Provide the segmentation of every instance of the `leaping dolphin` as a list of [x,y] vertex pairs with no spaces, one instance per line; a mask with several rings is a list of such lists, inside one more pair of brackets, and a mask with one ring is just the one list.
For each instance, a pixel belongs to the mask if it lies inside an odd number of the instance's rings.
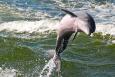
[[55,51],[56,49],[56,54],[58,55],[66,49],[68,42],[72,34],[75,33],[73,40],[74,40],[76,35],[77,35],[78,32],[83,32],[89,36],[90,34],[91,36],[91,33],[95,32],[96,26],[95,27],[95,22],[92,16],[89,14],[85,12],[79,11],[75,12],[71,12],[71,11],[64,9],[60,9],[66,13],[68,14],[66,15],[65,15],[57,26],[57,36],[56,47]]

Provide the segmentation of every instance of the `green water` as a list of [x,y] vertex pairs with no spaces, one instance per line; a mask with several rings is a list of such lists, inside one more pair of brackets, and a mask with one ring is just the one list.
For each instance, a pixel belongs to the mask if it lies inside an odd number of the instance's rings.
[[[61,69],[61,73],[62,77],[115,77],[115,44],[111,44],[111,40],[114,39],[114,38],[109,35],[103,36],[102,37],[101,33],[96,34],[95,32],[94,37],[89,37],[84,34],[81,33],[81,34],[77,36],[75,40],[73,41],[70,40],[70,42],[66,50],[61,54],[62,60],[61,59],[62,64]],[[21,72],[21,75],[16,77],[38,77],[40,72],[44,66],[50,58],[48,57],[46,52],[49,50],[54,49],[55,49],[56,35],[57,34],[54,33],[50,34],[46,37],[28,39],[12,37],[0,37],[0,67],[5,68],[12,68],[16,69]],[[57,77],[54,73],[53,76],[53,77]]]
[[[112,44],[111,40],[115,40],[115,38],[108,34],[104,36],[103,37],[101,33],[95,33],[93,37],[89,37],[84,34],[81,33],[81,34],[77,36],[75,40],[73,41],[70,40],[69,44],[67,48],[61,55],[61,63],[62,61],[61,69],[61,73],[62,77],[115,77],[115,44]],[[7,30],[1,30],[0,33],[0,66],[3,70],[7,68],[10,69],[14,69],[18,70],[17,75],[16,77],[39,77],[39,75],[41,71],[45,65],[50,59],[47,52],[55,49],[56,41],[56,34],[47,32],[47,38],[45,34],[33,32],[34,33],[23,32],[15,33],[15,30],[11,31]],[[10,21],[15,21],[22,20],[26,21],[31,20],[31,21],[38,20],[45,18],[51,18],[55,19],[56,16],[59,19],[63,16],[63,12],[56,8],[56,6],[61,6],[71,8],[75,7],[75,10],[83,9],[88,11],[94,18],[96,22],[96,24],[99,23],[103,25],[114,25],[115,13],[114,15],[115,5],[115,0],[76,0],[79,2],[74,2],[74,5],[72,1],[73,0],[59,0],[59,2],[55,0],[5,0],[1,0],[0,3],[0,23],[6,23]],[[51,76],[53,77],[57,77],[57,76],[54,71]],[[103,15],[107,13],[108,14],[109,12],[110,16],[104,17],[103,16]],[[101,8],[101,4],[106,7],[105,8]],[[11,25],[15,25],[15,22],[14,24],[12,23]],[[1,75],[1,69],[0,71],[0,77]],[[92,8],[89,8],[89,4],[90,6]],[[5,26],[0,26],[2,28]],[[113,5],[109,4],[113,3]],[[107,7],[106,5],[102,4],[107,4]],[[40,22],[38,25],[36,24],[38,26],[39,26]],[[45,25],[49,25],[49,23]],[[53,23],[54,21],[50,22]],[[22,25],[25,26],[26,24]],[[27,29],[29,29],[28,26]],[[107,24],[102,24],[105,23]]]

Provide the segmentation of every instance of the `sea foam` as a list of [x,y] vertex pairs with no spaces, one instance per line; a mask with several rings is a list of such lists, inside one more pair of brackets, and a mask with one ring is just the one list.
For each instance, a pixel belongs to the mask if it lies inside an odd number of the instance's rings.
[[102,32],[104,34],[110,34],[114,36],[115,36],[115,25],[113,24],[100,24],[100,23],[96,25],[97,29],[96,27],[96,32]]
[[7,22],[0,24],[0,31],[4,31],[3,30],[10,32],[8,31],[21,32],[26,32],[30,33],[35,32],[44,32],[50,30],[54,30],[55,26],[57,21],[53,20],[51,20],[45,19],[47,20],[33,21],[17,21]]
[[17,71],[18,73],[18,71],[14,69],[7,69],[9,68],[2,69],[0,66],[0,77],[17,77],[18,75]]
[[[10,31],[17,32],[26,32],[30,33],[35,32],[41,32],[52,31],[56,29],[57,27],[57,25],[56,24],[60,22],[57,20],[52,20],[48,19],[50,20],[46,19],[46,20],[34,21],[17,21],[7,22],[0,24],[0,31],[5,31],[3,30],[10,32]],[[102,32],[104,34],[108,34],[115,35],[115,24],[109,24],[97,23],[96,26],[96,32]]]

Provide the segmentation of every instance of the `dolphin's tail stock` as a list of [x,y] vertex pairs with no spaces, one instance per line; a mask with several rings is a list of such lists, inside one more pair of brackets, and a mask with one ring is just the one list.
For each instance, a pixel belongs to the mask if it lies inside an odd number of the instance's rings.
[[77,17],[77,15],[76,15],[70,11],[62,8],[60,8],[60,9],[73,17]]

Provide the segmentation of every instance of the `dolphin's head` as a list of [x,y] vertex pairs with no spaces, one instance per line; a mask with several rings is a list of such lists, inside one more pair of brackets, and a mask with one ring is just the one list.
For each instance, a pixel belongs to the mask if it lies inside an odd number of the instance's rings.
[[74,24],[76,29],[75,28],[75,32],[83,32],[89,36],[91,35],[91,33],[95,32],[95,27],[96,29],[95,24],[95,22],[93,18],[87,13],[83,14],[85,13],[81,14],[78,14],[78,17],[76,17],[76,20]]

